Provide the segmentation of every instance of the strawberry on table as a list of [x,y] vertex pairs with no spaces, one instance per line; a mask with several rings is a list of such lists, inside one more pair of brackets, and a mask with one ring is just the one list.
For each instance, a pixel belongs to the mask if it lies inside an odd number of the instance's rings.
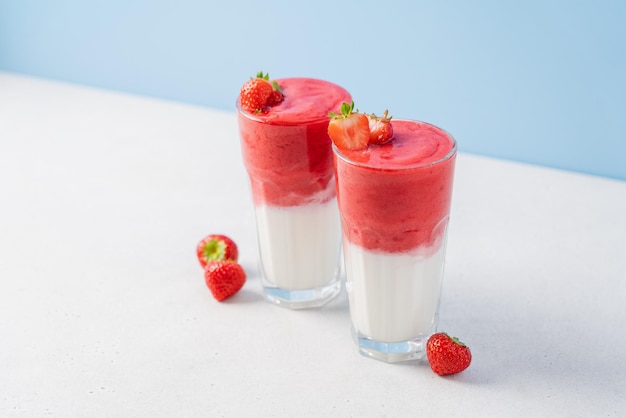
[[432,370],[439,375],[446,375],[458,373],[466,369],[470,365],[472,356],[469,347],[460,341],[455,337],[451,337],[445,333],[435,333],[428,339],[426,347],[426,354]]
[[218,234],[211,234],[201,240],[198,244],[196,250],[197,256],[201,266],[205,268],[207,264],[212,261],[228,260],[237,261],[238,257],[238,248],[234,241],[226,235]]
[[358,150],[367,148],[370,136],[369,124],[368,117],[364,114],[354,111],[354,101],[350,104],[344,102],[341,107],[341,114],[337,114],[333,112],[329,113],[330,120],[328,128],[328,135],[336,146],[341,149]]
[[230,297],[239,291],[245,283],[246,279],[246,275],[241,265],[233,261],[222,260],[220,261],[213,261],[208,263],[205,270],[205,281],[214,298],[220,302]]
[[279,86],[276,81],[270,82],[269,75],[259,71],[256,76],[245,82],[241,89],[239,98],[241,108],[251,113],[259,114],[265,112],[268,107],[277,105],[283,101],[284,97]]
[[388,116],[388,110],[385,110],[382,116],[379,117],[374,114],[368,116],[370,136],[369,137],[369,143],[378,145],[386,143],[390,141],[393,137],[393,127],[391,123],[392,116]]

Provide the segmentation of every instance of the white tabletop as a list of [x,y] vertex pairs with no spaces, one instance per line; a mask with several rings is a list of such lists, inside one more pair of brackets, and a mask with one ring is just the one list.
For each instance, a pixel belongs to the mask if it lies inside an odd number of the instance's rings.
[[[464,154],[458,156],[440,326],[472,347],[473,363],[466,372],[442,379],[423,362],[388,365],[359,355],[350,337],[346,293],[320,310],[292,311],[264,303],[258,275],[251,199],[241,158],[234,112],[226,112],[0,73],[0,417],[201,417],[208,416],[345,417],[462,416],[501,417],[557,416],[561,417],[622,416],[626,413],[626,182],[611,180]],[[223,304],[210,296],[194,252],[197,241],[212,231],[225,233],[237,240],[248,281],[241,292]]]

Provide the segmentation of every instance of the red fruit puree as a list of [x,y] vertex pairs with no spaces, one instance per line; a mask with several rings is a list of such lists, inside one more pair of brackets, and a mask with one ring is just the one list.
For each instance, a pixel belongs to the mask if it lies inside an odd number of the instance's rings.
[[399,253],[422,247],[439,247],[446,227],[450,209],[456,148],[455,140],[443,130],[422,122],[399,120],[392,120],[394,139],[385,145],[371,145],[364,151],[337,150],[336,164],[338,201],[345,235],[351,243],[369,250]]
[[330,110],[339,114],[342,102],[351,102],[351,96],[346,90],[332,83],[322,80],[303,78],[276,79],[286,99],[281,104],[269,108],[267,113],[256,115],[242,110],[237,101],[240,135],[244,162],[250,177],[253,196],[256,205],[265,204],[277,206],[292,206],[326,202],[336,196],[335,189],[331,141],[327,133]]

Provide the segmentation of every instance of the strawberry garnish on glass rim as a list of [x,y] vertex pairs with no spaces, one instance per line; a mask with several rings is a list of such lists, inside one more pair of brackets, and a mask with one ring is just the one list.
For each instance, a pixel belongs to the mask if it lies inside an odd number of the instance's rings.
[[284,96],[279,85],[276,81],[270,81],[269,75],[259,71],[256,76],[245,82],[240,91],[239,99],[241,108],[251,113],[258,114],[265,113],[272,106],[279,104],[284,100]]
[[374,114],[368,115],[369,123],[369,131],[370,129],[369,143],[379,145],[387,143],[393,139],[393,127],[391,123],[392,116],[388,116],[388,110],[385,110],[382,116],[379,117]]
[[280,104],[284,99],[284,95],[281,88],[280,87],[276,81],[275,80],[271,82],[273,90],[268,99],[265,105],[271,107]]
[[370,134],[368,118],[366,115],[354,110],[354,102],[349,103],[342,103],[341,108],[341,114],[330,112],[329,114],[330,120],[328,128],[328,135],[335,145],[340,149],[355,150],[359,150],[367,148]]

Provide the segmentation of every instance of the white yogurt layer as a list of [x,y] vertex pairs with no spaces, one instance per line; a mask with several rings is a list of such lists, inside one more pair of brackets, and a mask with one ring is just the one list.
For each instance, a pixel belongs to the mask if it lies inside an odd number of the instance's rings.
[[255,207],[258,240],[262,265],[266,279],[282,289],[289,290],[311,289],[329,284],[336,276],[339,265],[340,245],[340,219],[335,198],[325,203],[301,206],[282,207],[263,205]]
[[346,268],[346,287],[348,292],[350,309],[353,326],[362,335],[381,342],[401,342],[431,334],[436,326],[444,263],[445,243],[435,251],[425,251],[415,254],[396,254],[369,251],[346,242],[344,249]]

